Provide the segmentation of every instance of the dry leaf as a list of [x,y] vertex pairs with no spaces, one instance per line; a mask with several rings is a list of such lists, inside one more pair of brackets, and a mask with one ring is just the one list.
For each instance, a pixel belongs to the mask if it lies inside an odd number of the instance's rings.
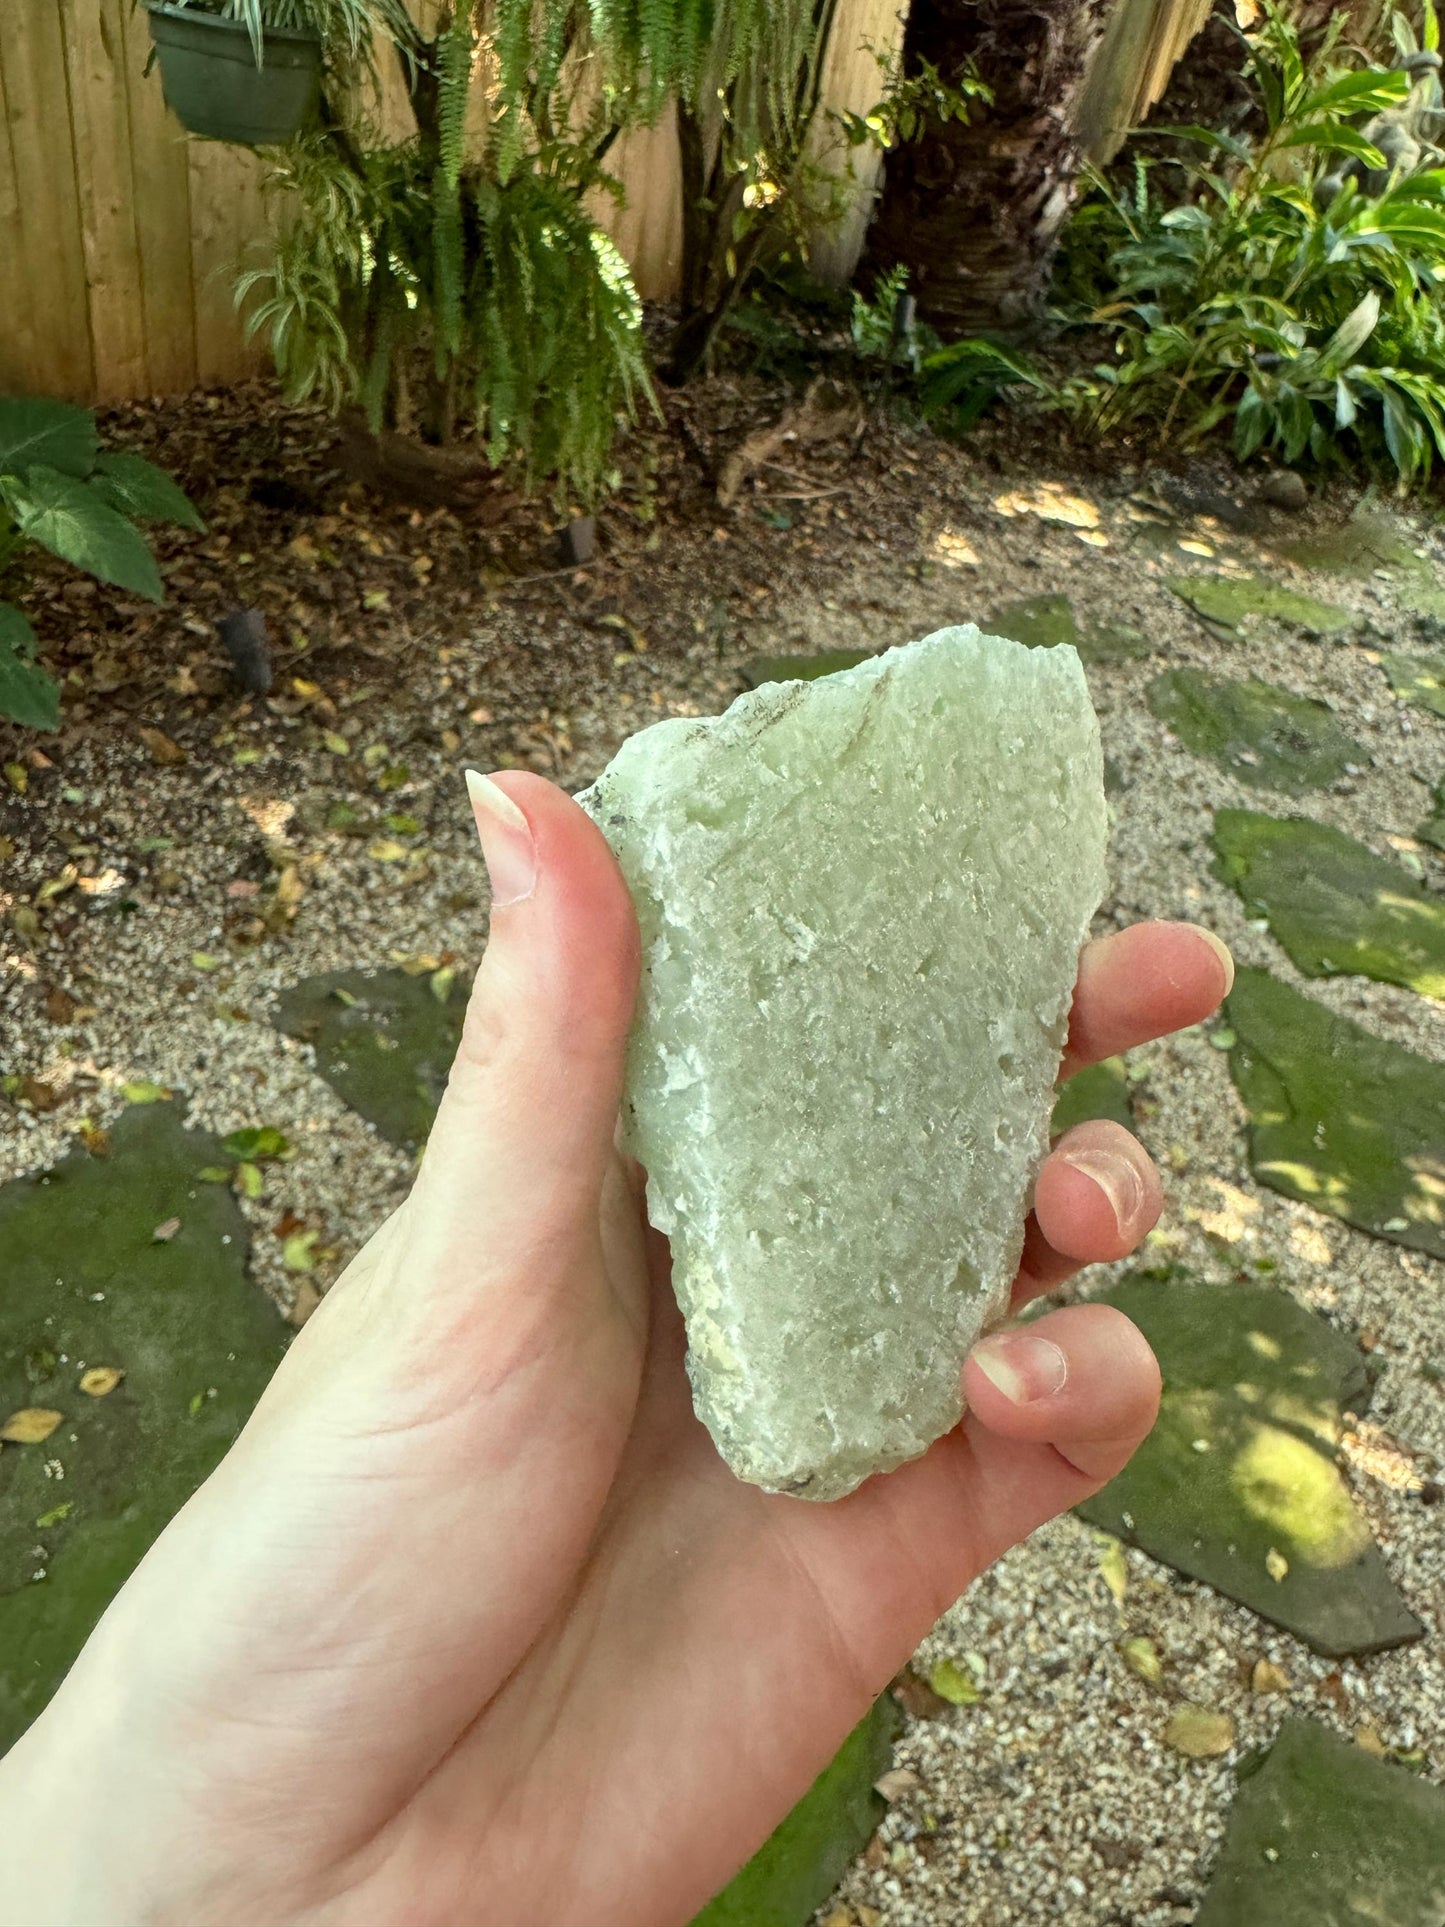
[[11,920],[16,933],[27,946],[32,949],[38,947],[41,930],[40,920],[37,912],[31,905],[21,903],[14,906],[11,911]]
[[282,870],[277,886],[276,893],[277,900],[286,907],[294,907],[299,904],[304,894],[305,887],[296,864],[290,864]]
[[169,1242],[175,1236],[182,1222],[178,1216],[174,1216],[156,1226],[152,1234],[152,1242],[161,1243]]
[[1134,1674],[1147,1683],[1155,1686],[1162,1680],[1163,1670],[1162,1661],[1153,1640],[1143,1635],[1126,1639],[1122,1644],[1120,1650],[1125,1663]]
[[1186,1703],[1175,1710],[1167,1723],[1163,1737],[1166,1745],[1189,1758],[1214,1757],[1228,1752],[1235,1739],[1235,1723],[1228,1714]]
[[892,1690],[895,1697],[911,1717],[917,1719],[935,1719],[947,1711],[948,1701],[910,1666],[904,1669],[892,1682]]
[[112,1366],[97,1366],[84,1371],[79,1380],[79,1390],[93,1398],[104,1397],[116,1388],[125,1375],[123,1369]]
[[27,1073],[21,1080],[19,1094],[22,1101],[37,1113],[48,1113],[54,1111],[62,1101],[62,1095],[55,1087]]
[[1255,1663],[1251,1677],[1251,1690],[1257,1695],[1263,1695],[1288,1692],[1290,1688],[1288,1677],[1280,1667],[1264,1658]]
[[141,740],[147,748],[153,762],[161,766],[174,767],[186,762],[186,752],[162,731],[154,727],[142,726],[137,730]]
[[111,1144],[109,1132],[88,1121],[80,1124],[78,1134],[87,1152],[94,1158],[103,1159],[110,1155]]
[[288,1321],[297,1329],[305,1324],[321,1302],[321,1293],[311,1278],[302,1276],[297,1283],[291,1306],[287,1314]]
[[888,1804],[893,1804],[908,1793],[921,1787],[922,1781],[917,1773],[907,1768],[893,1768],[883,1774],[874,1784],[874,1788]]
[[11,1415],[0,1427],[0,1441],[21,1444],[37,1444],[47,1440],[64,1418],[61,1412],[46,1408],[22,1408]]
[[1265,1557],[1265,1568],[1270,1578],[1276,1583],[1282,1582],[1289,1572],[1289,1562],[1276,1548],[1271,1547]]
[[73,1022],[80,1006],[77,999],[61,987],[52,985],[47,988],[44,994],[43,1005],[47,1019],[57,1026],[67,1026]]
[[1128,1570],[1126,1554],[1122,1542],[1111,1535],[1101,1533],[1096,1535],[1098,1564],[1101,1577],[1118,1604],[1122,1605],[1128,1587]]
[[1376,1728],[1370,1724],[1365,1724],[1357,1728],[1354,1735],[1354,1741],[1357,1746],[1371,1756],[1377,1758],[1385,1757],[1387,1750],[1382,1737]]

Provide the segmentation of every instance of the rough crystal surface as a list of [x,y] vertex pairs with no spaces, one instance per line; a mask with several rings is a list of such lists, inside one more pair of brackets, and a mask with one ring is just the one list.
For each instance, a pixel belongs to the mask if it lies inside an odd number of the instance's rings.
[[1018,1258],[1027,1193],[1042,1156],[1079,949],[1105,885],[1106,820],[1099,735],[1075,650],[1026,648],[968,627],[952,628],[819,681],[770,684],[741,697],[721,718],[666,720],[631,738],[583,800],[615,849],[641,918],[645,964],[623,1116],[628,1147],[647,1168],[649,1217],[672,1241],[674,1287],[686,1318],[695,1407],[737,1475],[772,1490],[829,1500],[921,1452],[960,1418],[959,1365],[981,1327],[1004,1312]]

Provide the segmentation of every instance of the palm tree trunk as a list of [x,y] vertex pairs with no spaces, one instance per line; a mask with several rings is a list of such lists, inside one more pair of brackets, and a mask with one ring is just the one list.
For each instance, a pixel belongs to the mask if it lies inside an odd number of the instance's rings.
[[921,314],[946,335],[1022,332],[1042,315],[1058,236],[1073,202],[1082,154],[1077,118],[1092,59],[1110,15],[1112,0],[927,0],[912,7],[904,38],[903,73],[918,73],[924,60],[954,81],[971,65],[993,90],[993,104],[976,108],[966,122],[934,123],[889,156],[879,211],[869,237],[868,260],[879,271],[904,263]]

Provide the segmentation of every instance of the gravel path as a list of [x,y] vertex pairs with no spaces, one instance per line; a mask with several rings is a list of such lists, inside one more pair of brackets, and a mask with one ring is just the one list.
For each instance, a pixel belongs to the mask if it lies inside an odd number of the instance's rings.
[[[291,1305],[278,1225],[319,1231],[323,1286],[405,1189],[409,1164],[342,1105],[265,1017],[275,991],[321,969],[392,962],[471,967],[485,938],[485,884],[459,778],[463,763],[532,765],[579,788],[642,721],[722,707],[751,654],[893,643],[1019,597],[1065,590],[1081,616],[1143,629],[1158,655],[1089,670],[1119,788],[1105,930],[1142,916],[1189,916],[1289,983],[1299,976],[1211,871],[1210,810],[1226,804],[1313,814],[1388,854],[1406,849],[1436,888],[1445,884],[1440,855],[1408,843],[1445,764],[1445,723],[1394,702],[1374,649],[1423,646],[1386,580],[1325,578],[1267,562],[1280,579],[1356,609],[1367,626],[1353,642],[1313,641],[1266,626],[1240,643],[1218,641],[1162,583],[1180,567],[1260,567],[1260,543],[1196,519],[1159,532],[1127,500],[1149,478],[1038,448],[1026,470],[997,433],[958,449],[890,429],[852,446],[796,452],[730,515],[715,509],[704,467],[769,406],[759,392],[718,386],[691,400],[684,439],[639,441],[627,475],[632,516],[608,517],[606,561],[588,576],[559,577],[535,512],[481,533],[440,515],[370,509],[328,472],[325,429],[253,390],[117,419],[118,434],[176,466],[209,514],[208,542],[167,547],[172,602],[161,615],[47,584],[41,628],[78,691],[66,734],[43,745],[0,735],[20,774],[0,794],[0,1017],[4,1073],[29,1081],[0,1099],[0,1179],[41,1167],[120,1108],[124,1083],[143,1077],[187,1092],[195,1119],[219,1130],[273,1123],[300,1148],[248,1209],[260,1285]],[[1221,1282],[1272,1259],[1274,1279],[1369,1349],[1381,1373],[1372,1414],[1346,1442],[1350,1482],[1428,1639],[1362,1664],[1323,1661],[1243,1610],[1132,1552],[1122,1607],[1102,1582],[1094,1534],[1065,1518],[1010,1555],[941,1621],[919,1660],[976,1654],[987,1688],[979,1704],[908,1724],[896,1759],[918,1773],[824,1915],[834,1927],[948,1927],[1053,1921],[1155,1927],[1191,1919],[1228,1811],[1235,1765],[1293,1706],[1373,1745],[1425,1750],[1431,1775],[1445,1775],[1444,1555],[1434,1499],[1445,1448],[1440,1336],[1445,1269],[1255,1187],[1225,1057],[1197,1031],[1140,1054],[1141,1135],[1169,1174],[1169,1207],[1152,1252]],[[1165,662],[1261,676],[1328,701],[1374,756],[1370,769],[1296,802],[1243,786],[1181,748],[1144,705],[1142,689]],[[271,702],[241,702],[220,673],[207,625],[228,605],[262,605],[289,660]],[[1445,1060],[1445,1007],[1349,977],[1308,987],[1320,1002],[1430,1057]],[[1185,1698],[1232,1714],[1240,1737],[1229,1757],[1191,1763],[1161,1743],[1168,1712]],[[1159,1687],[1135,1678],[1117,1649],[1133,1633],[1152,1636],[1166,1665]],[[1014,509],[1043,482],[1079,527]],[[1260,1657],[1283,1669],[1289,1691],[1259,1697],[1248,1682]],[[278,467],[303,493],[276,508],[253,493]],[[1310,512],[1322,525],[1349,512],[1343,498]]]

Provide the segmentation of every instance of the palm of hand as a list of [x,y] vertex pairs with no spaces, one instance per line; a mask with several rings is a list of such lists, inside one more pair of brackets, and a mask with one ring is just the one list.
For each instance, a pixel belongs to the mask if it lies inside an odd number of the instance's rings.
[[[645,1230],[631,1176],[610,1145],[636,935],[620,885],[581,814],[539,782],[513,778],[542,861],[537,891],[498,919],[462,1056],[413,1198],[377,1233],[298,1340],[231,1456],[151,1550],[47,1714],[13,1755],[33,1806],[73,1766],[78,1708],[87,1706],[86,1773],[123,1825],[76,1875],[66,1906],[35,1920],[342,1923],[509,1927],[674,1927],[690,1918],[800,1795],[941,1611],[1006,1547],[1111,1476],[1150,1424],[1158,1384],[1142,1339],[1103,1308],[1073,1308],[1047,1321],[1069,1366],[1058,1393],[1015,1404],[970,1364],[970,1420],[915,1463],[829,1507],[771,1497],[734,1480],[692,1412],[663,1242]],[[1158,1213],[1152,1172],[1116,1126],[1083,1126],[1040,1178],[1019,1296],[1050,1286],[1084,1258],[1121,1256]],[[1087,1056],[1206,1014],[1226,969],[1197,935],[1161,925],[1111,941],[1134,946],[1076,1004],[1074,1036]],[[1096,1182],[1099,1152],[1127,1158],[1138,1176],[1131,1221],[1108,1209]],[[163,1869],[135,1855],[135,1838],[168,1843]],[[105,1774],[122,1750],[129,1766],[118,1787]]]

